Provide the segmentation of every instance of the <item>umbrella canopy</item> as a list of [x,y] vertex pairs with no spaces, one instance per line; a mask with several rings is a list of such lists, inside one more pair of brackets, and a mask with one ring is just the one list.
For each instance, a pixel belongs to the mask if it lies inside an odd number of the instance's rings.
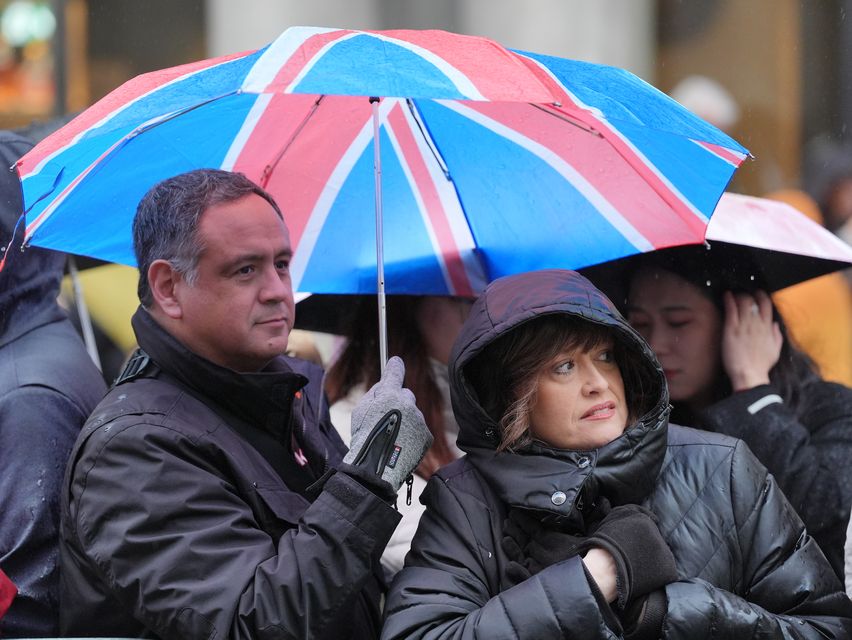
[[157,181],[193,168],[212,167],[241,171],[273,193],[285,214],[295,251],[291,267],[296,291],[331,293],[368,293],[376,290],[374,137],[369,97],[378,96],[387,291],[401,293],[471,295],[495,277],[530,269],[582,266],[661,247],[700,241],[717,199],[748,151],[637,77],[615,68],[505,49],[490,40],[436,31],[369,32],[300,27],[289,29],[266,48],[142,75],[120,87],[33,149],[19,163],[27,212],[27,237],[32,244],[133,265],[130,227],[138,200]]
[[[675,269],[681,267],[692,272],[700,268],[710,281],[724,284],[726,288],[751,290],[759,288],[772,292],[829,273],[852,266],[852,248],[822,226],[788,204],[779,201],[730,193],[724,193],[707,227],[705,243],[666,249],[658,252],[660,258]],[[636,256],[596,265],[582,271],[616,300],[623,298],[624,278],[645,258]]]

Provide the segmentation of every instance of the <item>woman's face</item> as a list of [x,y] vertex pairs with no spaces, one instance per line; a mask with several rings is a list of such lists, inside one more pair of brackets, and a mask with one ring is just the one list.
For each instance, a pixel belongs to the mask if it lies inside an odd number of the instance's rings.
[[583,347],[563,351],[539,373],[537,388],[530,414],[532,436],[558,449],[587,450],[597,448],[619,437],[627,427],[628,411],[621,372],[613,357],[613,342],[609,340],[586,351]]
[[627,320],[648,342],[663,367],[672,401],[688,403],[698,408],[704,406],[721,371],[721,341],[723,324],[721,314],[711,300],[704,296],[696,286],[670,271],[657,268],[642,268],[632,279],[628,297]]

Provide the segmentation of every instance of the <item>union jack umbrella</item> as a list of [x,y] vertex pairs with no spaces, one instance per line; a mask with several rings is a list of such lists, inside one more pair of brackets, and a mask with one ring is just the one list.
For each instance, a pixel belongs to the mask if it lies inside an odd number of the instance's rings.
[[35,245],[132,265],[131,223],[138,201],[153,184],[176,173],[206,166],[241,171],[273,193],[285,214],[295,251],[291,267],[295,291],[321,293],[376,292],[377,249],[374,216],[378,204],[383,210],[385,267],[388,292],[445,295],[474,295],[491,279],[516,272],[553,267],[576,268],[656,248],[700,241],[719,196],[748,152],[740,145],[640,79],[621,69],[507,49],[487,39],[434,31],[362,31],[294,27],[265,48],[145,74],[125,83],[41,143],[18,162],[27,213],[26,238]]

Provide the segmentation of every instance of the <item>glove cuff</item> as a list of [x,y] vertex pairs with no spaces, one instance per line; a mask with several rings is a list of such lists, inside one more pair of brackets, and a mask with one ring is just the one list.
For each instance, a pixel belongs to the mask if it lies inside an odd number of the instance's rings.
[[578,552],[581,556],[594,547],[600,548],[608,552],[612,557],[616,566],[616,579],[617,599],[613,604],[618,610],[623,610],[630,599],[630,578],[628,567],[621,550],[609,540],[607,538],[594,536],[585,540],[578,548]]
[[640,607],[637,619],[630,628],[625,628],[624,640],[654,640],[660,637],[667,609],[667,600],[664,589],[652,592],[642,601],[638,602],[633,605]]
[[354,479],[360,484],[377,496],[392,505],[396,502],[397,495],[392,486],[387,482],[378,477],[369,470],[362,467],[347,463],[341,463],[338,468],[338,471],[346,474]]

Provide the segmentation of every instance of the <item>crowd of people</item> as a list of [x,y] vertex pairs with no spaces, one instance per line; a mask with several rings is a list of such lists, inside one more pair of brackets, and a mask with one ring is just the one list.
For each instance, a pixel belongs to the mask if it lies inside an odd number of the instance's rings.
[[[64,257],[44,249],[19,250],[21,205],[18,189],[3,188],[0,228],[7,250],[0,280],[0,481],[4,504],[0,524],[0,637],[89,636],[181,638],[852,638],[852,601],[844,591],[844,545],[852,500],[852,391],[822,378],[818,367],[795,343],[762,283],[724,277],[705,252],[648,254],[621,275],[624,296],[610,298],[588,278],[568,270],[535,271],[494,280],[476,300],[435,296],[389,299],[389,361],[378,362],[374,303],[352,311],[343,349],[326,375],[319,365],[286,354],[296,312],[288,267],[292,254],[286,216],[270,194],[239,173],[204,168],[169,178],[152,187],[139,204],[132,226],[140,305],[131,322],[139,345],[108,389],[56,300]],[[0,142],[7,166],[32,145],[9,133]]]

